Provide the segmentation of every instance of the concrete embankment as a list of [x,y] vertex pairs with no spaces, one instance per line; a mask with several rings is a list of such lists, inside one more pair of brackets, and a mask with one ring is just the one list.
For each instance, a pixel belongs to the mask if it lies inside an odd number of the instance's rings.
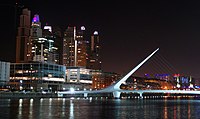
[[[33,92],[0,92],[0,99],[5,98],[37,98],[61,98],[59,97],[58,97],[57,93],[49,93]],[[195,98],[199,99],[200,97],[199,95],[191,95],[175,94],[171,95],[163,94],[154,94],[144,93],[143,95],[143,99],[184,99]],[[110,99],[111,98],[112,100],[113,96],[112,93],[108,93],[104,94],[88,94],[87,97],[87,99],[88,98],[92,97],[96,98],[97,97],[106,97]],[[122,93],[120,98],[135,99],[137,99],[141,97],[137,94],[132,93],[130,94]],[[84,97],[84,94],[66,94],[61,97],[63,98],[72,98],[70,97],[76,98],[86,98],[86,97]]]
[[56,93],[46,93],[46,94],[38,92],[30,92],[26,93],[22,92],[0,92],[0,98],[54,98],[58,97]]

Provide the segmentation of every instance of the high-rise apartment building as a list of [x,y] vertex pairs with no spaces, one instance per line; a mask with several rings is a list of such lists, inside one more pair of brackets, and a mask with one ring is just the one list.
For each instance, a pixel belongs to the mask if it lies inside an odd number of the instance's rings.
[[97,31],[95,31],[91,37],[90,48],[89,59],[88,68],[96,70],[101,70],[101,46],[99,36]]
[[88,52],[88,41],[85,39],[84,34],[85,28],[83,25],[80,30],[75,27],[68,27],[64,33],[63,46],[63,65],[68,66],[81,66],[86,67],[87,65],[88,55],[87,50]]
[[52,29],[51,26],[46,26],[44,27],[44,31],[42,31],[41,24],[39,17],[40,16],[36,14],[32,20],[32,23],[30,32],[30,36],[29,41],[28,48],[30,52],[28,52],[27,57],[28,55],[28,60],[31,61],[42,62],[57,63],[58,61],[58,59],[56,53],[55,53],[58,48],[54,47],[54,39],[55,39],[52,33]]
[[63,59],[62,61],[63,57],[62,59],[63,55],[62,57],[63,54],[63,33],[61,28],[57,26],[54,26],[52,31],[53,33],[54,38],[55,36],[55,45],[54,43],[55,47],[59,48],[57,50],[57,51],[59,58],[58,56],[59,60],[58,58],[58,64],[62,64]]
[[86,39],[85,32],[85,27],[83,26],[82,25],[81,30],[77,30],[76,41],[77,39],[77,66],[80,66],[87,67],[88,55],[88,47],[89,43]]
[[32,20],[32,21],[30,33],[30,42],[29,47],[30,51],[28,55],[29,57],[29,61],[44,61],[44,55],[48,55],[47,54],[43,52],[44,47],[44,43],[48,40],[44,38],[42,38],[42,34],[41,23],[39,17],[39,15],[35,14]]
[[64,33],[63,44],[63,65],[68,66],[74,66],[75,64],[74,59],[75,61],[75,56],[74,58],[75,52],[75,47],[74,49],[75,45],[75,27],[68,27]]
[[59,64],[59,58],[58,47],[55,46],[55,42],[56,38],[53,33],[52,31],[52,27],[50,26],[46,26],[48,25],[44,26],[44,29],[42,35],[43,33],[43,38],[46,38],[47,40],[46,45],[47,45],[46,49],[47,47],[46,51],[44,48],[44,52],[48,53],[47,54],[47,55],[44,56],[44,59],[48,61],[46,62],[52,63]]
[[27,62],[28,60],[28,53],[29,51],[28,46],[29,42],[30,30],[30,18],[31,14],[30,10],[28,10],[27,8],[22,10],[22,14],[20,16],[18,31],[18,33],[16,39],[16,62],[18,63],[23,62]]
[[54,46],[55,38],[52,32],[52,27],[50,26],[46,26],[44,27],[44,31],[42,31],[41,24],[39,17],[40,16],[36,14],[33,18],[31,23],[30,20],[30,11],[27,9],[23,9],[22,14],[20,17],[20,23],[18,29],[18,34],[16,40],[16,63],[25,63],[33,61],[40,62],[58,63],[59,61],[59,57],[57,52],[58,48]]

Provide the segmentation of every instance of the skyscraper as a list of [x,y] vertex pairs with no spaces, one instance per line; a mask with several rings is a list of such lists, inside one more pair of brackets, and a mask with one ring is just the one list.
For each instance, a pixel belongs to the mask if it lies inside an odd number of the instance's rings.
[[29,41],[30,29],[30,18],[31,14],[30,10],[28,10],[27,8],[22,10],[22,14],[20,16],[20,21],[18,29],[18,33],[16,39],[16,62],[18,63],[23,62],[27,62],[28,60],[28,51],[29,53],[28,48]]
[[54,38],[55,36],[55,45],[54,43],[55,47],[59,48],[57,50],[59,60],[58,58],[58,64],[62,64],[63,60],[62,61],[63,57],[62,59],[63,55],[63,33],[61,28],[57,26],[54,26],[52,31],[53,33]]
[[28,52],[29,61],[44,61],[44,54],[43,50],[44,48],[43,43],[47,40],[44,38],[42,38],[42,34],[41,23],[39,17],[39,15],[35,14],[37,15],[33,15],[35,16],[33,17],[31,26],[30,35],[29,42],[30,40],[29,46],[28,48],[30,52]]
[[90,51],[89,55],[90,53],[89,61],[88,66],[89,64],[88,68],[97,70],[101,70],[101,46],[99,36],[97,31],[95,31],[91,37],[90,47]]
[[87,66],[88,54],[88,46],[89,42],[86,40],[85,31],[85,27],[83,26],[82,25],[81,30],[77,30],[76,41],[77,39],[77,66],[81,66],[85,67]]
[[63,45],[63,65],[68,66],[81,66],[86,67],[87,65],[88,56],[87,51],[88,47],[88,43],[84,36],[85,27],[83,25],[80,30],[79,28],[77,31],[76,27],[68,27],[65,32],[64,34]]
[[55,39],[52,33],[52,28],[50,26],[46,27],[45,27],[44,31],[42,31],[41,24],[39,17],[40,16],[36,14],[36,16],[35,14],[32,20],[32,23],[30,33],[28,48],[29,50],[27,51],[29,51],[27,55],[28,57],[28,61],[32,61],[43,62],[57,63],[58,60],[57,60],[55,52],[56,52],[57,48],[55,47],[54,46],[54,39]]
[[75,52],[75,47],[74,49],[75,45],[74,36],[75,38],[74,33],[75,32],[74,29],[76,28],[72,27],[68,27],[64,33],[63,44],[63,65],[68,66],[74,66],[75,64],[74,59],[75,61],[75,56],[74,58]]
[[47,47],[46,51],[44,48],[44,52],[45,52],[48,54],[44,56],[44,59],[48,60],[47,61],[47,62],[59,64],[59,58],[58,47],[55,47],[55,42],[56,38],[52,32],[52,27],[50,26],[46,26],[48,25],[44,26],[43,32],[42,35],[43,33],[43,38],[46,38],[47,39],[46,44],[47,42],[46,46],[47,44],[46,49]]

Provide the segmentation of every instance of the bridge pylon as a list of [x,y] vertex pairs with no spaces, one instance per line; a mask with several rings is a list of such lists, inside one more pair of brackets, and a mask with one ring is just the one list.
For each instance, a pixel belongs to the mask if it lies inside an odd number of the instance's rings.
[[121,92],[118,90],[122,90],[120,89],[120,85],[124,82],[135,72],[148,60],[160,49],[158,48],[154,51],[140,63],[135,67],[127,74],[121,79],[115,83],[108,87],[102,90],[103,91],[108,92],[112,92],[115,99],[116,98],[120,98],[120,96]]

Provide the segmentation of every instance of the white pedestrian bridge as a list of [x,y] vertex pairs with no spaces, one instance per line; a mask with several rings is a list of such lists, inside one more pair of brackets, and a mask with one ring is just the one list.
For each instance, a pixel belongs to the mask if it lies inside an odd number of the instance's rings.
[[140,98],[143,98],[143,93],[161,93],[166,94],[164,93],[173,94],[200,94],[200,91],[184,90],[124,90],[120,89],[120,85],[124,82],[135,72],[148,60],[160,49],[158,48],[153,52],[140,63],[135,67],[127,74],[122,78],[115,83],[110,86],[109,86],[106,88],[100,90],[96,90],[88,91],[90,90],[78,91],[59,91],[58,94],[59,97],[63,97],[63,95],[68,94],[84,94],[84,97],[87,97],[89,93],[90,94],[94,94],[107,93],[112,93],[115,99],[116,98],[120,98],[121,93],[136,93],[140,95]]

